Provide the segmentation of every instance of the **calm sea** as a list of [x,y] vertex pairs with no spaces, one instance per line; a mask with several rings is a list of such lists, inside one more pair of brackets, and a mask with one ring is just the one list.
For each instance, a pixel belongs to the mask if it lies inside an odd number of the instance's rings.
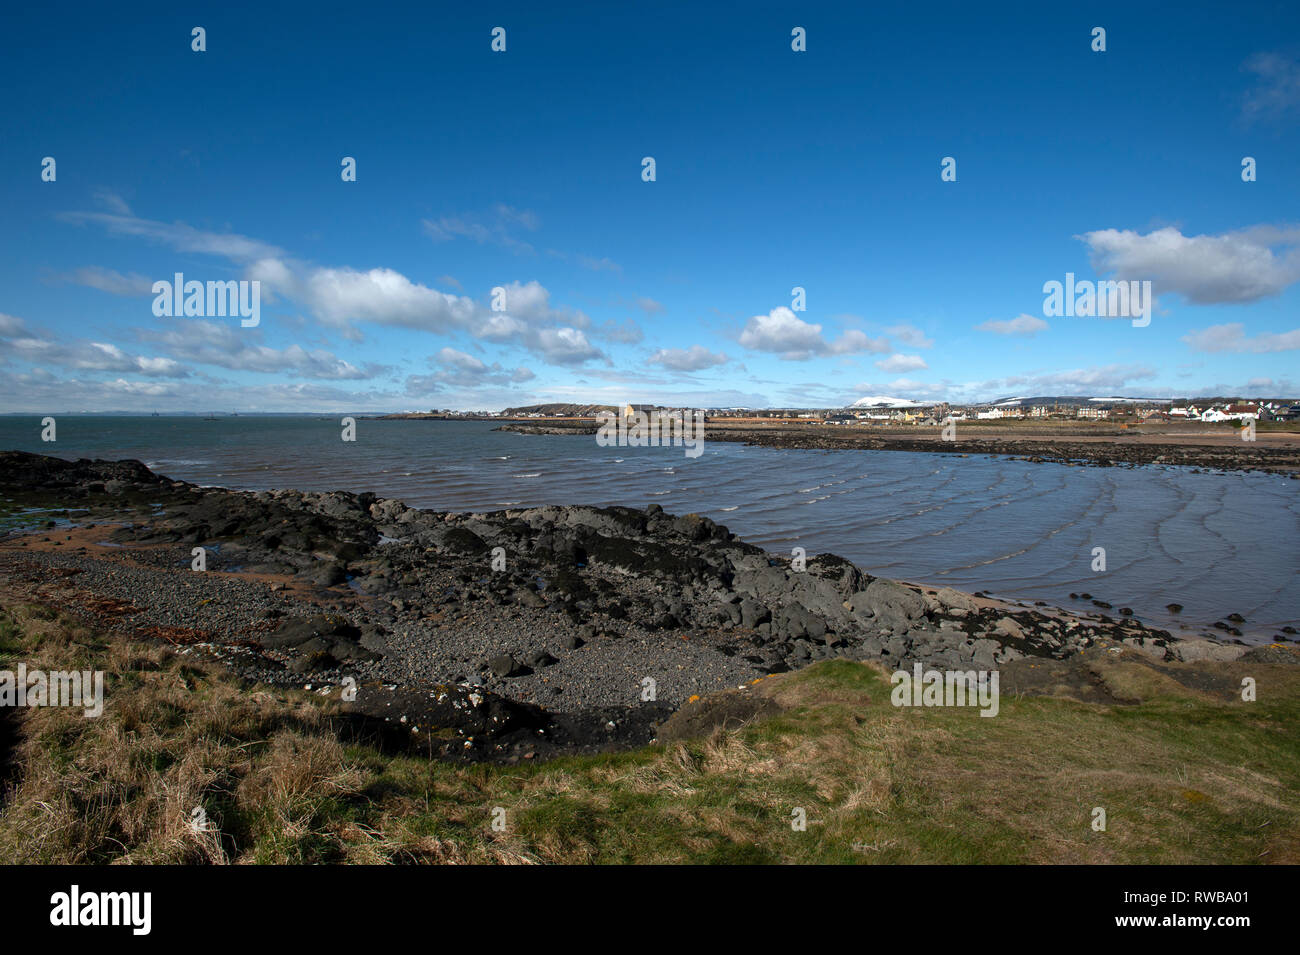
[[[704,513],[772,552],[836,552],[875,574],[1071,607],[1069,592],[1088,592],[1159,626],[1175,625],[1164,605],[1183,604],[1182,618],[1202,626],[1235,611],[1248,618],[1243,630],[1259,639],[1300,620],[1300,483],[1272,475],[1195,473],[1175,468],[1088,468],[914,452],[777,450],[706,441],[701,457],[688,459],[681,448],[600,448],[591,436],[532,436],[495,432],[492,423],[357,419],[357,441],[342,442],[339,417],[111,417],[58,415],[57,443],[42,443],[38,417],[0,417],[0,447],[69,457],[138,458],[160,473],[195,483],[245,489],[367,490],[421,507],[451,510],[490,510],[547,503],[644,506],[655,502],[671,513]],[[1094,547],[1105,548],[1106,571],[1092,572]]]

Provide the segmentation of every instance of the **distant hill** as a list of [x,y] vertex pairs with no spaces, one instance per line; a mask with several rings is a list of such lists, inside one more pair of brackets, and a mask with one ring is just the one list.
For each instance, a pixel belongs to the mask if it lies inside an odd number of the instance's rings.
[[610,405],[559,403],[549,403],[536,405],[507,408],[501,413],[505,416],[515,416],[531,414],[558,415],[573,417],[586,417],[593,416],[603,411],[608,412],[618,411],[616,406]]

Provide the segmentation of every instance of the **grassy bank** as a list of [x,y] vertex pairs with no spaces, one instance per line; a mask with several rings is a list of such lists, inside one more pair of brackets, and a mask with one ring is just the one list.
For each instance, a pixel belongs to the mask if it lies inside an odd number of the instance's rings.
[[[835,660],[763,680],[744,693],[769,697],[782,711],[739,730],[716,730],[707,738],[658,744],[636,752],[509,766],[455,767],[339,741],[332,704],[315,695],[241,687],[224,673],[156,646],[111,640],[46,608],[11,604],[0,616],[0,667],[106,670],[105,714],[87,720],[79,709],[27,709],[3,713],[13,743],[0,813],[0,861],[63,863],[154,862],[913,862],[1014,863],[1029,862],[1296,863],[1300,857],[1300,666],[1202,664],[1219,675],[1253,674],[1259,685],[1259,702],[1243,703],[1195,690],[1134,660],[1099,654],[1096,677],[1137,705],[1107,707],[1057,697],[1003,697],[997,718],[981,718],[975,709],[899,709],[890,705],[887,672],[875,666]],[[1092,831],[1092,810],[1107,809],[1107,832]],[[807,831],[791,829],[792,808],[806,809]],[[504,809],[504,830],[492,829],[496,808]],[[200,807],[210,827],[190,825]]]

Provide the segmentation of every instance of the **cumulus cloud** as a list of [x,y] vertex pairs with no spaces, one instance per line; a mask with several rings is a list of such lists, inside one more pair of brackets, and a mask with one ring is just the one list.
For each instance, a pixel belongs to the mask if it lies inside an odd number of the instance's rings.
[[[524,347],[546,363],[569,366],[607,357],[589,341],[584,331],[591,321],[581,310],[553,307],[548,290],[537,281],[505,284],[505,311],[495,311],[467,296],[448,294],[416,283],[394,270],[378,268],[363,272],[347,269],[322,268],[310,272],[303,281],[291,278],[277,287],[294,289],[289,296],[299,298],[322,323],[343,329],[358,321],[442,333],[464,331],[481,340]],[[270,263],[259,263],[263,271]]]
[[1196,350],[1205,352],[1264,353],[1300,349],[1300,329],[1279,333],[1261,333],[1253,337],[1246,336],[1244,325],[1240,323],[1219,324],[1187,334],[1182,340]]
[[527,283],[515,282],[505,286],[505,311],[489,311],[480,315],[470,330],[476,338],[497,343],[512,344],[525,348],[546,363],[565,366],[580,365],[592,360],[609,360],[604,352],[589,341],[584,330],[591,324],[589,318],[581,311],[551,306],[549,291],[534,280]]
[[814,356],[844,354],[867,351],[872,352],[886,352],[891,349],[886,339],[871,339],[861,331],[853,329],[844,332],[839,339],[828,341],[823,335],[821,325],[802,321],[789,307],[779,306],[766,315],[758,315],[749,319],[739,338],[740,344],[748,349],[779,354],[784,360],[806,360]]
[[[224,257],[243,266],[245,279],[261,281],[264,301],[285,299],[301,304],[318,322],[352,339],[361,338],[358,322],[413,329],[439,334],[462,332],[483,340],[520,346],[547,363],[570,366],[609,358],[584,335],[591,321],[582,311],[552,306],[548,290],[536,281],[506,284],[507,311],[495,312],[469,296],[446,293],[414,281],[394,269],[379,267],[363,270],[346,267],[318,267],[295,261],[273,245],[235,234],[206,232],[181,223],[169,224],[129,216],[98,213],[68,213],[62,217],[68,222],[99,225],[111,233],[141,237],[166,244],[177,250]],[[499,204],[493,208],[492,228],[538,228],[535,214]],[[431,230],[439,235],[478,234],[470,225],[443,222]],[[328,356],[317,354],[316,375],[327,371]],[[329,377],[349,377],[355,369],[340,367]],[[311,364],[314,352],[299,356],[300,368]],[[97,276],[107,284],[111,276]]]
[[590,343],[583,332],[579,329],[569,327],[541,329],[531,336],[533,340],[532,347],[541,358],[548,363],[560,365],[579,365],[591,360],[607,358],[603,352]]
[[130,354],[115,344],[78,339],[64,340],[30,331],[22,320],[12,316],[0,315],[0,339],[8,357],[36,365],[58,367],[74,371],[133,373],[149,378],[186,378],[191,373],[178,362],[167,357]]
[[1171,226],[1143,235],[1131,230],[1111,229],[1089,232],[1078,237],[1089,245],[1092,265],[1100,273],[1113,273],[1119,280],[1151,280],[1156,294],[1172,293],[1181,295],[1192,304],[1250,303],[1276,295],[1300,279],[1300,229],[1259,226],[1216,235],[1186,236]]
[[310,309],[324,323],[338,328],[357,320],[440,333],[468,326],[482,310],[471,298],[441,292],[412,281],[400,273],[388,268],[374,268],[364,272],[346,268],[320,268],[311,272],[301,286],[302,298]]
[[656,364],[666,368],[678,371],[697,371],[724,364],[729,360],[727,354],[711,352],[703,346],[697,344],[688,349],[661,349],[655,352],[649,360],[651,364]]
[[382,366],[368,365],[360,368],[323,349],[307,349],[295,343],[281,350],[267,346],[247,330],[227,324],[186,318],[164,329],[139,332],[141,339],[162,348],[171,355],[184,361],[234,370],[326,380],[361,380],[375,376],[385,370]]
[[975,327],[980,330],[1002,335],[1018,335],[1031,336],[1050,327],[1049,323],[1038,317],[1023,313],[1014,319],[1006,320],[989,320]]
[[[473,355],[445,346],[437,355],[430,358],[430,362],[440,366],[440,370],[429,378],[440,387],[445,384],[468,387],[477,387],[489,384],[496,385],[523,383],[536,377],[532,371],[521,366],[511,370],[504,369],[498,362],[489,365]],[[411,379],[407,379],[409,389]]]

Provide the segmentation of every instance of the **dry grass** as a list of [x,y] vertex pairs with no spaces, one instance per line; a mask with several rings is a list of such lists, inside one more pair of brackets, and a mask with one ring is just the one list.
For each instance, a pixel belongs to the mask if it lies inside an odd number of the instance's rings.
[[[1109,707],[1045,697],[1003,698],[998,718],[980,718],[974,709],[895,709],[883,668],[839,661],[768,679],[746,691],[771,696],[783,711],[747,727],[616,755],[561,759],[542,765],[453,767],[339,742],[328,704],[317,697],[241,687],[223,672],[196,666],[171,648],[112,642],[38,607],[23,606],[0,616],[0,667],[104,668],[107,690],[104,716],[85,720],[80,710],[36,709],[14,713],[19,739],[0,815],[0,862],[358,863],[1009,862],[1294,862],[1300,860],[1300,738],[1300,667],[1215,664],[1216,679],[1258,678],[1260,703],[1229,703],[1122,660],[1099,659],[1096,676],[1119,695],[1143,700],[1138,706]],[[1098,805],[1108,810],[1107,832],[1092,831],[1090,813]],[[806,810],[807,831],[790,826],[795,807]],[[196,808],[205,812],[209,828],[190,825]],[[490,825],[496,808],[506,811],[503,831]]]
[[[7,629],[22,634],[20,653],[7,655],[44,669],[96,668],[105,670],[105,711],[101,717],[87,719],[80,708],[31,708],[15,714],[21,732],[0,822],[0,858],[10,862],[226,862],[241,849],[238,834],[266,824],[280,828],[286,842],[302,841],[324,800],[357,792],[363,778],[349,767],[322,711],[309,701],[296,702],[265,693],[250,693],[165,649],[138,644],[104,643],[83,627],[52,617],[37,607],[10,608]],[[221,825],[227,812],[239,817],[231,828]],[[205,813],[211,826],[198,825],[195,810]]]

